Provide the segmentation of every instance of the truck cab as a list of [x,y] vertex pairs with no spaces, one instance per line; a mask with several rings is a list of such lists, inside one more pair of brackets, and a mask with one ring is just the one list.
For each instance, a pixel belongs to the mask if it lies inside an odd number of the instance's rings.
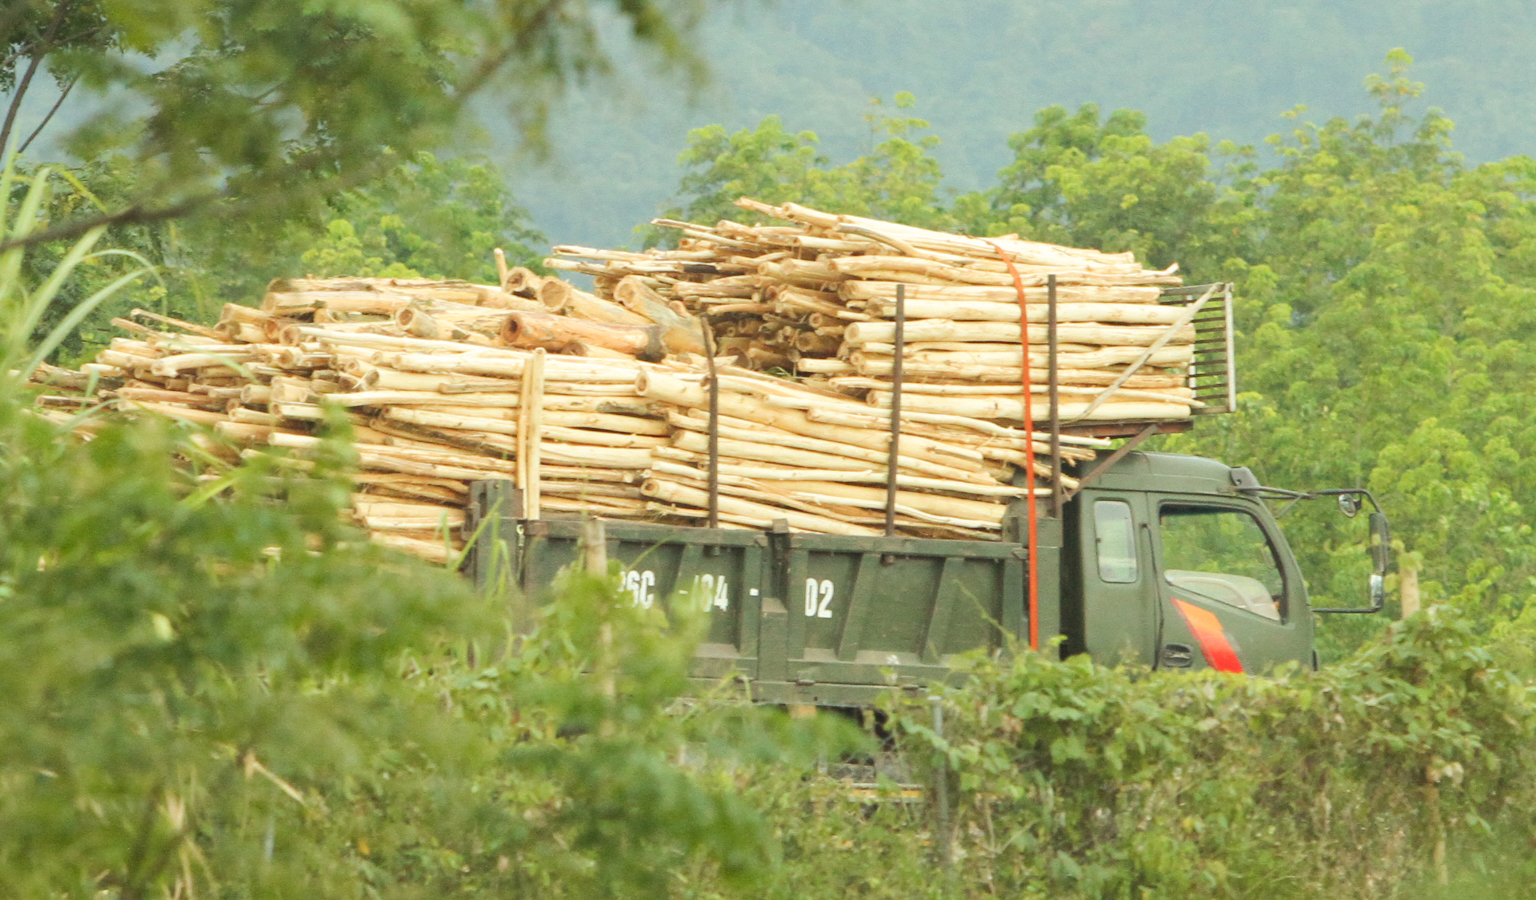
[[1062,592],[1064,653],[1086,653],[1104,663],[1131,662],[1158,668],[1214,668],[1225,671],[1262,671],[1288,660],[1314,666],[1313,623],[1304,578],[1268,505],[1241,486],[1232,469],[1216,461],[1197,457],[1137,452],[1126,455],[1074,497],[1065,509]]

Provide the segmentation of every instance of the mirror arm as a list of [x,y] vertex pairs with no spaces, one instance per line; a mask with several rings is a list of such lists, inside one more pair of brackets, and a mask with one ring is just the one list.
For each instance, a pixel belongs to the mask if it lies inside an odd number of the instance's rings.
[[1358,608],[1312,608],[1311,611],[1316,614],[1372,614],[1380,612],[1384,607],[1385,599],[1384,576],[1373,573],[1370,577],[1370,593],[1372,605],[1368,607]]

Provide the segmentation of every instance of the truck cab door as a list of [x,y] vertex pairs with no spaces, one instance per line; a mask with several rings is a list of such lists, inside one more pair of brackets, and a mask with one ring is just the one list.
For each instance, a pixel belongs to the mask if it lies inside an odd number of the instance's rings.
[[1077,582],[1081,585],[1067,618],[1069,639],[1079,641],[1068,650],[1085,651],[1096,661],[1108,665],[1126,663],[1153,666],[1159,644],[1158,607],[1160,602],[1150,543],[1146,538],[1149,505],[1144,492],[1088,490],[1075,502],[1079,521],[1074,533],[1079,545],[1072,556],[1078,562]]
[[1288,660],[1310,663],[1312,643],[1311,621],[1299,573],[1272,518],[1264,511],[1238,500],[1224,502],[1206,497],[1149,496],[1160,618],[1156,668],[1214,668],[1221,671],[1258,673]]

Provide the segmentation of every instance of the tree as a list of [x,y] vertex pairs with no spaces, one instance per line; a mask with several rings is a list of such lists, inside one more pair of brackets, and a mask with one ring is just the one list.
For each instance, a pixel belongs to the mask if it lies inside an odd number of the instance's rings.
[[1213,170],[1211,141],[1204,135],[1178,137],[1159,145],[1145,133],[1145,115],[1122,108],[1101,121],[1099,108],[1090,102],[1073,114],[1058,105],[1037,112],[1033,129],[1009,137],[1016,159],[998,173],[999,185],[986,192],[958,198],[954,211],[968,231],[979,234],[1017,233],[1037,240],[1116,251],[1132,250],[1145,263],[1159,268],[1175,263],[1194,281],[1213,279],[1229,259],[1248,256],[1254,219],[1253,195],[1221,181],[1252,172],[1252,151],[1225,142],[1216,148],[1216,155],[1230,160],[1226,173]]
[[59,98],[42,123],[19,145],[18,152],[23,153],[52,118],[78,82],[81,74],[74,57],[124,49],[124,33],[110,22],[101,4],[92,0],[62,0],[52,3],[18,0],[0,18],[0,90],[11,95],[0,123],[0,152],[8,151],[21,107],[40,71],[47,68],[59,87]]
[[[110,207],[33,235],[32,243],[83,233],[99,222],[151,222],[200,213],[279,216],[310,208],[336,192],[363,184],[402,158],[442,145],[461,127],[465,105],[491,83],[507,87],[517,100],[507,112],[536,142],[550,98],[566,80],[611,72],[612,62],[590,10],[573,11],[560,0],[517,0],[493,4],[375,0],[357,4],[316,4],[294,0],[185,0],[169,5],[148,0],[75,6],[77,0],[24,0],[0,19],[10,64],[31,73],[43,62],[97,92],[113,92],[114,103],[75,130],[66,145],[78,158],[92,160],[118,150],[130,156],[137,176],[131,191]],[[702,67],[684,39],[701,9],[698,0],[616,0],[613,11],[634,38],[666,64],[699,75]],[[88,11],[99,20],[88,47],[61,43],[60,30]],[[119,46],[136,57],[109,52]]]
[[[514,204],[498,170],[488,161],[471,157],[441,159],[423,151],[408,161],[399,161],[374,181],[334,196],[315,211],[278,220],[207,219],[194,228],[171,222],[120,223],[109,228],[105,239],[156,264],[158,276],[119,294],[90,316],[60,345],[59,358],[77,359],[119,335],[110,320],[138,307],[190,319],[211,319],[223,302],[255,303],[271,278],[304,274],[460,278],[494,284],[497,275],[491,248],[503,247],[510,262],[542,269],[542,256],[533,249],[546,240],[530,226],[526,212]],[[134,189],[135,172],[128,158],[116,155],[73,167],[52,167],[50,201],[36,212],[38,230],[109,207]],[[38,325],[38,337],[62,318],[75,303],[127,271],[122,257],[96,260],[78,270]],[[42,284],[69,246],[57,243],[30,248],[22,276],[32,285]],[[15,187],[16,201],[27,188],[24,183]]]
[[[817,151],[818,139],[813,132],[788,133],[777,115],[766,116],[755,129],[744,129],[728,135],[723,127],[714,125],[692,130],[678,162],[689,170],[678,186],[681,205],[667,212],[668,217],[710,222],[721,220],[748,221],[752,216],[734,205],[736,198],[748,196],[771,203],[796,202],[832,212],[881,218],[924,227],[950,228],[953,223],[940,202],[941,167],[932,154],[939,142],[936,136],[909,137],[930,127],[928,122],[912,116],[885,116],[879,98],[872,100],[873,111],[864,117],[871,129],[871,153],[839,166]],[[916,100],[908,93],[898,93],[893,101],[898,112],[915,108]],[[666,232],[651,235],[651,241],[666,239]]]
[[[1467,169],[1449,147],[1450,123],[1434,109],[1415,119],[1403,109],[1423,88],[1407,78],[1408,56],[1395,50],[1387,77],[1366,82],[1382,109],[1374,116],[1297,127],[1290,137],[1274,139],[1282,164],[1253,178],[1261,218],[1250,264],[1236,268],[1244,334],[1239,343],[1239,380],[1247,392],[1242,410],[1214,431],[1170,441],[1169,446],[1222,454],[1233,462],[1253,462],[1269,482],[1298,487],[1353,485],[1373,488],[1391,513],[1409,564],[1418,566],[1426,602],[1453,601],[1486,623],[1518,615],[1527,606],[1535,568],[1525,511],[1533,505],[1529,392],[1522,386],[1536,364],[1529,251],[1535,232],[1536,163],[1522,157]],[[1364,561],[1331,523],[1304,512],[1287,525],[1320,605],[1354,604],[1364,578]],[[1356,642],[1378,622],[1326,619],[1325,645],[1336,653]]]
[[[457,158],[440,159],[424,151],[391,170],[390,176],[338,196],[329,204],[334,212],[326,222],[326,238],[302,250],[303,271],[320,276],[353,275],[453,278],[496,284],[497,272],[490,248],[503,248],[510,264],[542,268],[542,256],[528,245],[545,243],[545,237],[530,226],[527,212],[514,205],[500,173],[488,161]],[[301,228],[289,242],[301,246],[309,235]]]

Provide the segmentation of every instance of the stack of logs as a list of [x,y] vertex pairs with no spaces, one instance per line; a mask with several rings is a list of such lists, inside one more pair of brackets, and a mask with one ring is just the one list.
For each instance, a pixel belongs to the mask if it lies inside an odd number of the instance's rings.
[[898,289],[904,294],[903,408],[1022,424],[1026,349],[1037,421],[1046,419],[1048,282],[1055,276],[1060,416],[1065,424],[1186,420],[1200,404],[1187,382],[1196,334],[1191,322],[1197,303],[1162,304],[1162,288],[1182,283],[1175,270],[1147,271],[1128,253],[1111,254],[1008,238],[978,239],[853,216],[828,214],[793,204],[771,206],[743,197],[738,206],[789,225],[749,226],[723,220],[713,227],[662,219],[653,224],[680,232],[679,248],[635,253],[560,245],[548,266],[594,276],[595,293],[578,292],[558,281],[538,293],[552,310],[608,301],[706,316],[719,336],[719,351],[754,369],[796,373],[879,408],[891,405]]
[[[615,281],[612,300],[516,269],[505,271],[502,286],[389,278],[274,281],[260,308],[228,304],[216,326],[207,327],[140,311],[115,323],[129,332],[78,371],[44,367],[37,375],[40,411],[63,422],[103,400],[124,413],[166,416],[212,429],[198,440],[232,466],[277,449],[281,464],[303,468],[321,445],[325,422],[343,416],[353,428],[358,466],[350,514],[380,542],[433,561],[451,562],[461,547],[468,482],[502,478],[522,487],[527,517],[575,512],[622,519],[699,523],[710,509],[710,371],[718,388],[715,479],[718,521],[725,526],[763,528],[783,519],[795,530],[837,534],[878,535],[886,518],[891,412],[831,386],[803,384],[700,357],[705,335],[690,307],[631,274]],[[1043,455],[1045,439],[992,419],[942,410],[903,408],[893,499],[898,533],[933,537],[997,538],[1008,504],[1025,493],[1013,476],[1031,442]],[[1085,460],[1107,441],[1068,437],[1063,456]]]

